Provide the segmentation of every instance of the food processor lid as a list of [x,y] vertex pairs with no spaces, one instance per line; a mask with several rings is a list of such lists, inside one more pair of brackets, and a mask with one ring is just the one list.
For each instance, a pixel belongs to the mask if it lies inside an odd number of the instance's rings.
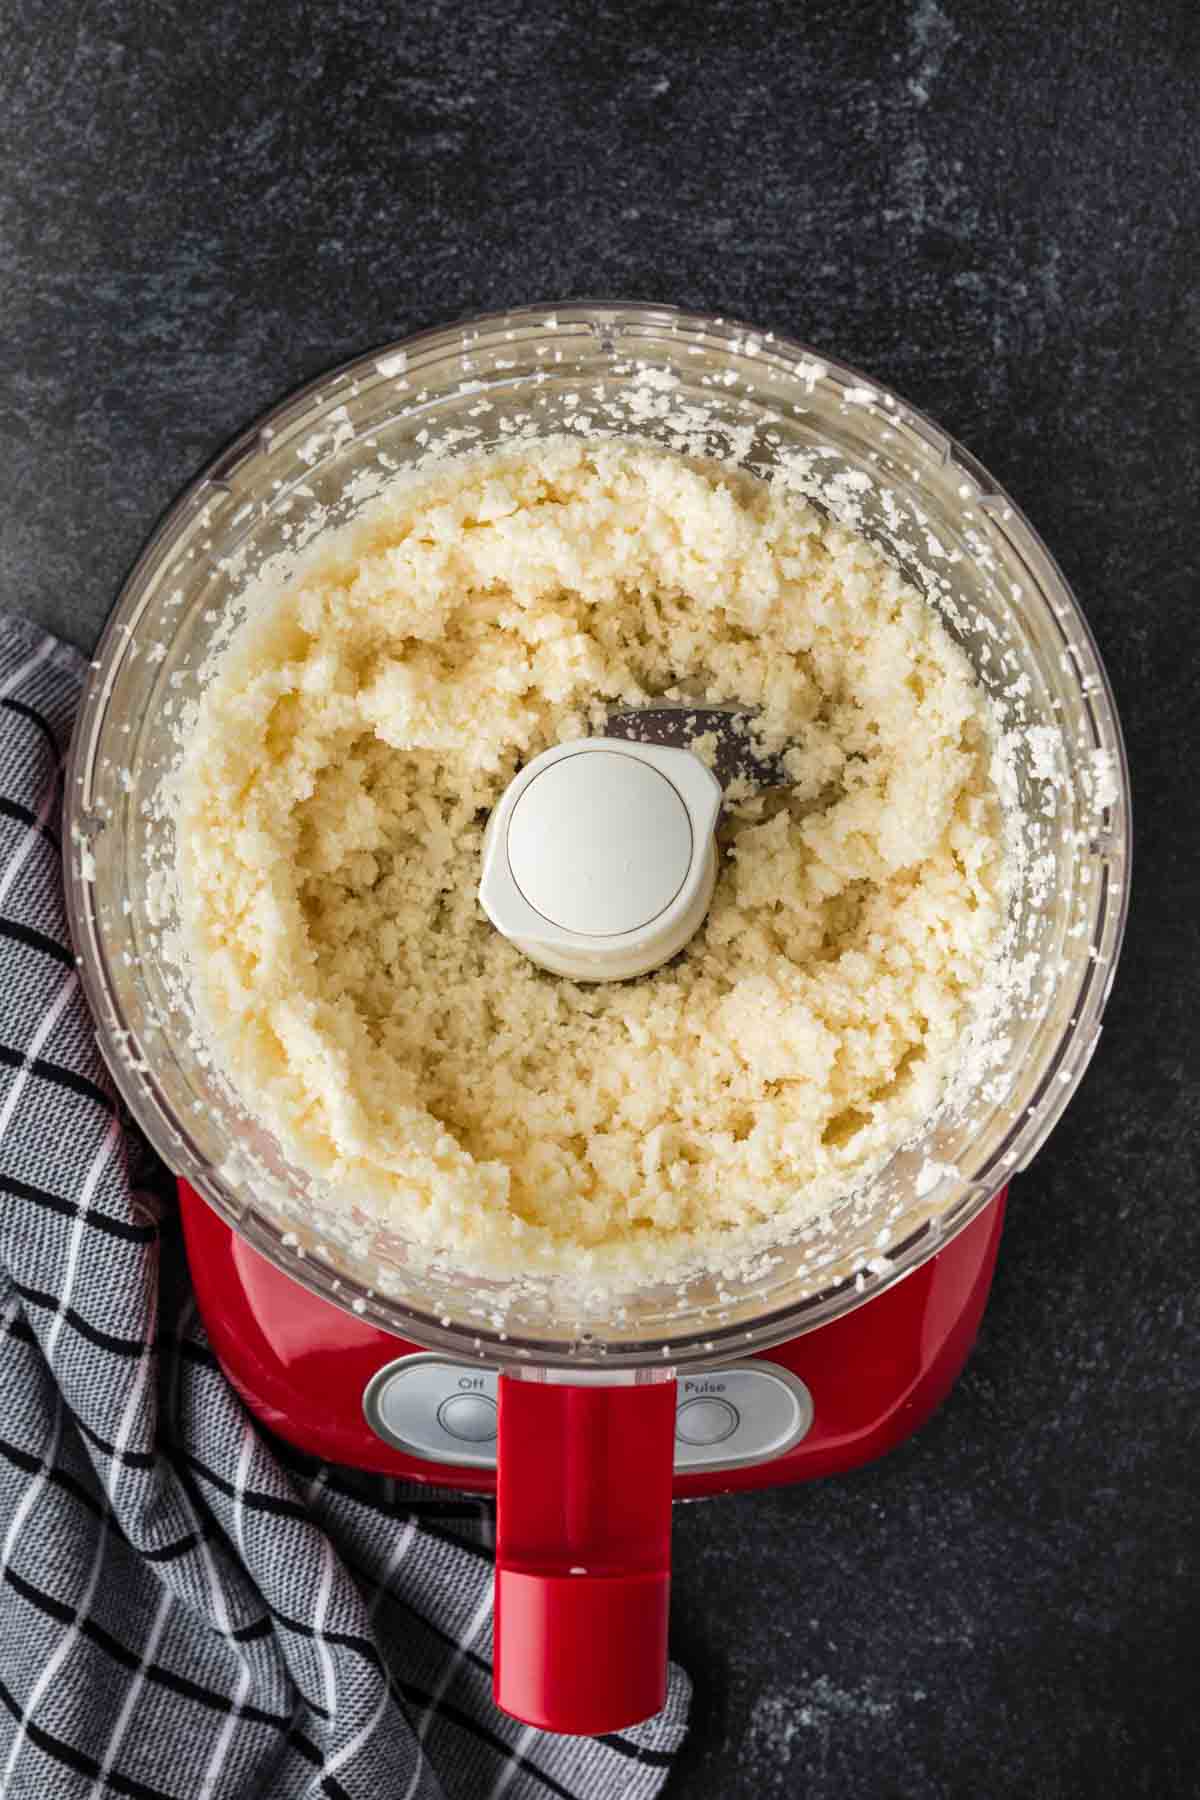
[[717,874],[714,834],[723,792],[712,772],[689,750],[595,737],[555,747],[532,760],[513,780],[493,813],[484,840],[480,903],[496,928],[541,967],[582,980],[626,979],[662,965],[688,942],[707,912]]

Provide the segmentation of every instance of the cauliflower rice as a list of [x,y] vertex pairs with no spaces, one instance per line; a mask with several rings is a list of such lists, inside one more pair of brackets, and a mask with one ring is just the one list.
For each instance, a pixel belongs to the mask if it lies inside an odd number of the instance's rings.
[[[376,500],[247,615],[214,666],[185,747],[176,790],[182,932],[201,1028],[220,1069],[293,1161],[336,1191],[340,1203],[462,1268],[497,1275],[590,1269],[650,1280],[753,1238],[788,1236],[871,1176],[938,1105],[987,974],[1005,905],[1001,809],[989,772],[992,736],[983,692],[932,607],[870,544],[785,490],[627,439],[559,439],[459,461]],[[672,964],[634,981],[586,985],[540,971],[490,925],[476,899],[485,820],[518,768],[551,744],[602,731],[609,709],[668,696],[752,706],[765,748],[785,747],[790,789],[726,795],[718,883],[706,924]]]

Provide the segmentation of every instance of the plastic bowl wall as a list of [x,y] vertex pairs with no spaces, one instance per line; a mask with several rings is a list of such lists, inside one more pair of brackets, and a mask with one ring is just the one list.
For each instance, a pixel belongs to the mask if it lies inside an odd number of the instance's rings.
[[[1110,688],[1082,613],[1036,533],[987,473],[914,409],[861,375],[805,348],[742,325],[639,305],[535,307],[430,332],[365,356],[292,397],[230,446],[168,513],[129,577],[101,643],[78,721],[69,776],[68,891],[73,930],[104,1053],[128,1105],[165,1160],[285,1273],[376,1324],[436,1349],[490,1360],[617,1367],[727,1359],[822,1324],[896,1281],[967,1223],[1034,1154],[1062,1112],[1094,1052],[1123,929],[1128,890],[1130,789]],[[1051,879],[1013,897],[1014,953],[1035,971],[1031,991],[999,1023],[1005,1053],[963,1103],[944,1109],[833,1222],[780,1249],[750,1280],[640,1289],[595,1308],[534,1291],[514,1303],[473,1276],[420,1274],[402,1243],[333,1216],[195,1050],[188,1007],[180,1002],[150,898],[146,869],[172,855],[171,831],[145,804],[178,753],[178,722],[213,643],[256,569],[329,524],[346,520],[393,474],[420,465],[435,445],[457,454],[510,443],[515,427],[540,433],[619,431],[677,446],[684,446],[764,476],[801,457],[813,497],[869,534],[926,592],[970,655],[1015,743],[1013,802]],[[1046,736],[1036,754],[1024,737],[1029,724],[1053,727],[1058,778],[1046,781]]]

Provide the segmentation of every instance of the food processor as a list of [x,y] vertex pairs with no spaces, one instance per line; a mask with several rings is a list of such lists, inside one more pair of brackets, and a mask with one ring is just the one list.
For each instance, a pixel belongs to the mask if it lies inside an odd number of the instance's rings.
[[[234,441],[167,513],[126,582],[93,663],[75,733],[67,784],[67,875],[70,921],[101,1048],[131,1113],[174,1172],[199,1307],[217,1358],[253,1413],[270,1429],[322,1459],[497,1498],[495,1696],[502,1709],[545,1730],[603,1734],[652,1715],[665,1695],[671,1501],[834,1474],[884,1453],[920,1425],[956,1380],[984,1312],[1008,1190],[1055,1125],[1093,1055],[1122,937],[1129,882],[1129,783],[1112,695],[1083,615],[1034,529],[983,469],[913,407],[853,370],[766,331],[658,306],[595,303],[525,308],[430,331],[358,358],[293,396]],[[946,1100],[871,1182],[747,1267],[608,1295],[497,1283],[417,1257],[396,1232],[342,1211],[287,1159],[205,1053],[173,949],[169,870],[176,850],[169,809],[156,803],[176,763],[189,711],[259,572],[275,570],[399,479],[436,461],[562,433],[626,434],[786,485],[875,542],[926,595],[970,658],[997,718],[1000,793],[1020,850],[1006,928],[1007,982]],[[494,818],[480,897],[486,916],[538,963],[571,979],[631,979],[685,946],[711,895],[718,791],[699,763],[677,782],[681,750],[613,741],[549,752],[550,767],[521,773]],[[635,813],[645,842],[674,847],[675,876],[572,883],[538,848],[585,819],[614,829]],[[599,785],[587,804],[542,784],[576,781],[583,763]],[[600,769],[597,755],[622,763],[634,749],[642,772]],[[535,784],[549,811],[520,811]],[[653,784],[664,778],[687,817]],[[591,854],[585,831],[573,867]]]

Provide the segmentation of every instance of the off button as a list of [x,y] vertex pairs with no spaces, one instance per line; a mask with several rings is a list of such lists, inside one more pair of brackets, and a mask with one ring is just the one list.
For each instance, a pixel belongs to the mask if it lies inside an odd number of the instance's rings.
[[475,1443],[481,1443],[493,1440],[497,1437],[497,1409],[494,1401],[482,1393],[460,1393],[447,1398],[437,1409],[437,1419],[443,1430],[452,1437]]
[[678,1409],[676,1419],[676,1437],[680,1442],[691,1445],[704,1446],[720,1443],[734,1434],[740,1422],[739,1412],[728,1401],[714,1396],[698,1396],[685,1401]]

